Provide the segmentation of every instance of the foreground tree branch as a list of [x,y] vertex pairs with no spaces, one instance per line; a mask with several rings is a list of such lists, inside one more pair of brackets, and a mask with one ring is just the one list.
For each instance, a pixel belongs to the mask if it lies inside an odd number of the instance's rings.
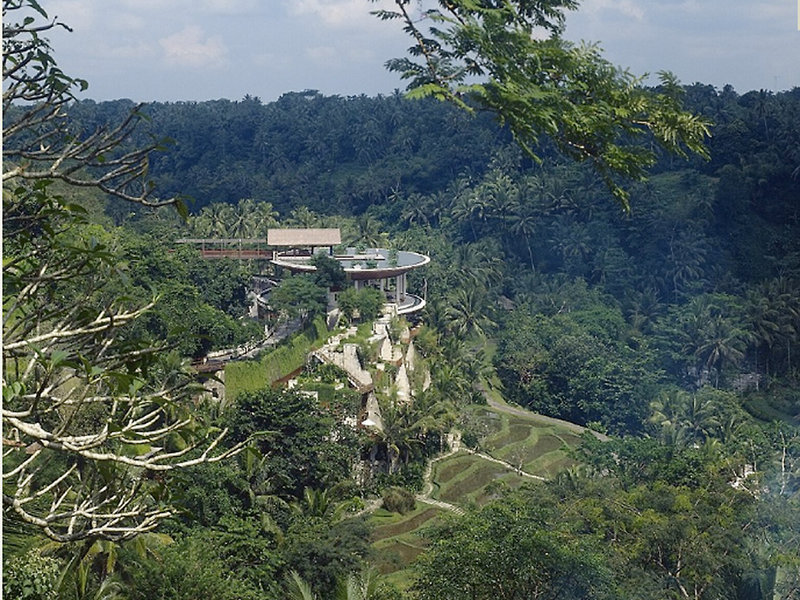
[[520,146],[534,159],[541,136],[549,137],[563,153],[575,159],[590,162],[623,208],[628,209],[629,194],[623,186],[626,182],[643,179],[661,150],[685,157],[689,152],[708,157],[704,143],[711,124],[681,108],[682,90],[671,73],[661,73],[658,91],[643,89],[640,79],[604,60],[596,46],[577,46],[562,38],[566,11],[577,9],[577,0],[516,0],[504,2],[475,2],[471,0],[438,0],[417,15],[410,12],[411,0],[395,0],[397,9],[375,11],[379,19],[400,21],[413,41],[408,58],[391,59],[386,66],[408,80],[409,97],[432,97],[450,101],[470,111],[480,108],[494,112],[501,123],[508,126]]
[[145,206],[181,205],[177,199],[159,200],[147,178],[149,153],[161,147],[158,141],[143,148],[131,148],[128,140],[141,116],[138,108],[116,126],[105,126],[87,134],[75,128],[68,116],[74,90],[86,89],[86,82],[66,76],[56,65],[49,44],[41,35],[58,26],[34,0],[3,0],[4,161],[3,180],[3,506],[25,522],[41,528],[50,538],[62,542],[98,537],[122,541],[154,528],[174,511],[170,503],[169,471],[222,460],[241,452],[248,440],[227,448],[222,443],[227,432],[205,423],[197,406],[198,386],[187,362],[168,367],[163,355],[167,348],[142,342],[131,327],[157,300],[139,305],[111,291],[121,276],[115,251],[93,237],[84,209],[64,201],[56,191],[64,186],[87,187]]

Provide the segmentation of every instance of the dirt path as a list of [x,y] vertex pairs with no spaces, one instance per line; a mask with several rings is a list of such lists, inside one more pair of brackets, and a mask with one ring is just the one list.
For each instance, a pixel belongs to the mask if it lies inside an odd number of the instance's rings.
[[[451,441],[449,450],[429,461],[423,475],[423,490],[415,496],[417,501],[459,514],[465,514],[461,507],[431,497],[435,487],[433,479],[433,468],[435,463],[450,457],[462,450],[468,453],[483,459],[503,466],[522,477],[540,481],[547,481],[544,477],[524,471],[507,462],[484,453],[461,446],[460,435],[457,431]],[[609,441],[609,437],[603,434],[567,421],[539,414],[518,406],[512,406],[503,401],[496,400],[482,384],[478,384],[478,388],[485,398],[489,407],[496,411],[535,420],[544,424],[561,427],[579,435],[589,430],[596,438],[602,441]],[[381,506],[382,499],[371,499],[364,508],[356,514],[361,515],[373,512]]]
[[[458,514],[464,514],[464,510],[458,506],[432,498],[434,487],[432,476],[434,463],[449,457],[460,451],[460,436],[456,436],[449,450],[445,453],[436,457],[428,462],[423,477],[423,488],[422,492],[416,495],[415,499],[419,502]],[[382,503],[382,498],[372,498],[366,502],[364,507],[353,516],[361,516],[369,514],[381,507]]]
[[445,459],[455,454],[461,450],[460,434],[456,433],[450,443],[450,449],[446,452],[434,458],[427,463],[423,478],[423,491],[415,496],[416,500],[428,504],[459,514],[464,514],[464,510],[455,505],[431,498],[434,490],[433,473],[433,469],[434,463]]
[[611,438],[603,434],[571,422],[539,414],[531,411],[522,407],[510,405],[504,401],[499,401],[494,398],[482,383],[478,383],[476,388],[482,393],[488,404],[492,409],[509,414],[526,418],[531,418],[545,424],[562,427],[580,435],[588,431],[598,439],[602,441],[607,441]]
[[515,466],[508,462],[484,453],[478,452],[469,448],[464,448],[463,450],[473,455],[493,463],[501,465],[517,474],[519,476],[545,482],[547,479],[541,476],[529,473]]

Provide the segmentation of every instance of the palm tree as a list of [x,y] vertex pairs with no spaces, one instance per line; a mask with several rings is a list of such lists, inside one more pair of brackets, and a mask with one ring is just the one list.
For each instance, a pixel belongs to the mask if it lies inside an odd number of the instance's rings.
[[[378,575],[374,568],[366,567],[359,573],[350,573],[345,580],[340,580],[335,593],[335,600],[374,600],[377,594],[378,586]],[[288,600],[317,600],[318,596],[314,594],[309,583],[295,571],[291,571],[286,578],[286,589]]]
[[398,471],[400,465],[408,462],[423,446],[423,440],[420,435],[421,431],[418,425],[418,415],[414,409],[412,403],[400,403],[391,401],[379,402],[381,410],[381,418],[383,427],[378,433],[378,442],[385,450],[390,474]]
[[715,436],[716,432],[722,430],[723,424],[718,418],[719,407],[716,401],[701,394],[690,394],[683,390],[674,389],[660,394],[658,398],[650,404],[652,413],[648,421],[653,424],[659,426],[662,440],[673,445],[702,442]]
[[425,197],[418,193],[414,193],[409,196],[407,200],[400,200],[403,204],[403,208],[401,212],[401,220],[409,226],[416,225],[426,226],[430,224],[430,220],[428,214]]
[[484,196],[487,204],[490,218],[497,219],[501,222],[504,234],[502,239],[505,239],[508,228],[508,214],[517,208],[519,204],[519,190],[511,178],[503,173],[495,172],[490,174],[484,182],[479,188]]
[[425,393],[410,403],[399,403],[389,399],[379,400],[383,429],[378,432],[377,444],[385,450],[389,466],[389,473],[395,473],[401,464],[405,464],[422,452],[428,435],[432,432],[442,432],[450,426],[455,418],[456,414],[452,404],[441,400],[434,394]]
[[285,588],[288,600],[317,600],[317,595],[313,593],[310,585],[306,580],[301,577],[297,571],[292,570],[286,578]]
[[192,226],[198,235],[205,237],[225,238],[229,237],[229,225],[232,219],[232,210],[229,204],[216,202],[202,208],[200,213],[196,218],[192,219]]
[[774,346],[780,335],[781,329],[779,312],[769,296],[765,294],[764,285],[757,289],[749,290],[746,300],[746,311],[755,348],[755,367],[759,368],[759,359],[758,352],[761,347],[765,350],[763,354],[765,373],[769,378],[769,360]]
[[432,389],[434,394],[441,398],[443,402],[448,402],[455,405],[462,405],[472,403],[473,389],[473,383],[476,379],[468,378],[466,371],[446,362],[447,361],[438,361],[432,371]]
[[228,229],[228,233],[229,237],[241,240],[249,237],[251,226],[251,212],[252,208],[251,201],[244,200],[231,207],[231,214]]
[[449,304],[445,309],[446,326],[451,331],[459,335],[465,336],[476,335],[482,338],[486,338],[485,329],[496,325],[487,315],[488,305],[485,293],[477,287],[469,287],[467,288],[459,288],[449,300]]
[[346,509],[346,503],[336,503],[331,495],[330,490],[326,489],[318,490],[305,486],[302,499],[291,503],[291,508],[295,514],[303,515],[307,517],[312,517],[325,519],[333,521]]
[[277,217],[279,216],[270,202],[259,201],[251,198],[247,198],[239,201],[239,210],[245,216],[246,222],[246,237],[257,238],[266,238],[267,230],[278,225]]
[[204,207],[198,215],[189,217],[187,223],[193,236],[201,238],[206,238],[211,236],[212,224],[208,211],[208,207]]
[[669,445],[681,445],[688,439],[682,416],[685,408],[689,401],[689,396],[688,392],[676,389],[660,393],[658,397],[650,403],[651,415],[646,421],[658,428],[658,435],[663,442]]
[[625,310],[629,322],[634,332],[642,334],[651,332],[652,327],[656,320],[664,311],[664,305],[660,302],[658,293],[655,288],[649,286],[640,291],[634,291],[627,295],[626,302],[627,305]]
[[452,276],[449,287],[474,286],[483,288],[490,287],[498,283],[502,278],[503,262],[491,248],[487,248],[486,244],[477,243],[457,246],[452,255],[450,264]]
[[304,206],[300,206],[292,211],[291,211],[288,223],[293,226],[305,228],[311,228],[318,227],[321,218],[314,212]]
[[565,266],[570,267],[574,270],[580,270],[586,263],[585,258],[592,250],[591,238],[586,224],[579,222],[573,217],[567,214],[557,216],[553,226],[550,242],[560,255]]
[[714,433],[719,430],[722,425],[718,416],[719,408],[714,400],[704,397],[699,394],[692,394],[689,399],[684,408],[683,420],[687,429],[691,434],[694,441],[701,441],[714,437]]
[[382,224],[371,215],[365,214],[357,217],[356,221],[357,231],[355,239],[351,240],[352,243],[360,242],[371,248],[377,248],[382,247],[388,244],[387,234],[380,231]]
[[743,358],[749,337],[749,333],[738,327],[732,320],[721,315],[714,315],[701,331],[702,338],[695,351],[695,355],[709,371],[715,370],[715,388],[719,383],[719,373],[726,364],[738,365]]
[[371,567],[367,567],[359,573],[350,573],[344,582],[340,582],[336,593],[335,600],[372,600],[376,597],[378,586],[378,575],[376,570]]
[[685,230],[679,232],[677,236],[672,236],[669,241],[669,250],[666,263],[666,275],[672,285],[672,290],[676,301],[684,294],[691,285],[700,281],[705,273],[704,267],[708,250],[708,244],[699,232]]
[[518,205],[515,209],[512,215],[512,224],[510,230],[513,235],[522,235],[525,241],[529,256],[530,262],[531,270],[535,272],[535,267],[533,253],[531,248],[530,239],[535,230],[538,220],[531,210],[525,205]]
[[796,341],[800,332],[800,296],[796,282],[783,277],[779,277],[768,282],[767,287],[768,294],[776,312],[778,327],[776,346],[786,347],[786,362],[787,374],[792,372],[792,343]]

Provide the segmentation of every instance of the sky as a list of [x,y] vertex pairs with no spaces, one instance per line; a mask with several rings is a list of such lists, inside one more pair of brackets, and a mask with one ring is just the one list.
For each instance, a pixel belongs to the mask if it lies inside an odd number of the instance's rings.
[[[53,30],[49,36],[57,62],[66,73],[88,80],[90,88],[81,97],[103,100],[127,98],[137,101],[198,101],[222,98],[238,100],[249,94],[269,103],[287,92],[315,89],[327,95],[389,94],[406,86],[399,76],[384,69],[385,60],[404,55],[410,43],[398,22],[383,22],[369,13],[389,0],[374,3],[367,0],[39,0],[48,14],[71,26],[72,32]],[[598,42],[606,58],[638,75],[670,70],[684,83],[702,82],[720,88],[729,83],[740,93],[761,88],[776,91],[800,87],[800,0],[583,0],[579,10],[569,15],[565,37],[574,41]]]

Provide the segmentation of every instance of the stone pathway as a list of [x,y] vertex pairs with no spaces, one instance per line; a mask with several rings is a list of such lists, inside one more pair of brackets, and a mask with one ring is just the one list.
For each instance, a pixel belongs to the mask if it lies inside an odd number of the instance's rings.
[[355,335],[357,331],[357,327],[350,327],[345,332],[334,335],[319,349],[312,353],[322,362],[336,365],[346,372],[351,383],[354,387],[363,393],[370,391],[373,386],[372,377],[368,370],[363,369],[357,355],[357,344],[343,344],[342,352],[335,351],[342,340]]

